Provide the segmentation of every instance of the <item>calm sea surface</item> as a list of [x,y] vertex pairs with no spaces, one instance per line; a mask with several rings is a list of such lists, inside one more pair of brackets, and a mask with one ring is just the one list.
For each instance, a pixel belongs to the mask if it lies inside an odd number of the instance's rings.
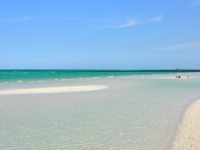
[[[200,97],[200,72],[196,71],[183,71],[179,72],[173,71],[87,71],[44,70],[42,71],[34,70],[21,70],[3,71],[0,71],[0,90],[23,88],[86,85],[108,85],[109,89],[87,92],[80,92],[49,94],[29,94],[0,96],[0,149],[18,149],[22,150],[31,149],[79,149],[83,150],[88,149],[103,149],[115,149],[146,150],[169,149],[173,140],[178,124],[185,109],[190,103]],[[182,79],[176,79],[175,75],[181,75]],[[188,73],[191,78],[187,78]]]

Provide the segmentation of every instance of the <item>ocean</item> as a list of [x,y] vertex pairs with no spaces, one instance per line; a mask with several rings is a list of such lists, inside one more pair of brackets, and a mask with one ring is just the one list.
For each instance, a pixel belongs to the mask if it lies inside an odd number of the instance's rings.
[[[83,85],[106,85],[110,88],[103,90],[81,92],[38,94],[0,95],[0,149],[71,149],[104,149],[120,149],[141,150],[170,149],[172,143],[179,123],[184,112],[188,105],[195,100],[200,98],[200,71],[196,70],[184,70],[178,72],[174,70],[147,70],[143,71],[139,70],[70,70],[0,70],[0,90],[46,87],[74,86]],[[182,79],[176,79],[175,75],[181,75]],[[189,79],[186,77],[190,75]]]
[[196,73],[200,72],[200,70],[182,70],[178,72],[175,70],[0,70],[0,83],[9,83],[24,82],[31,81],[29,82],[40,81],[60,80],[68,79],[87,78],[95,78],[106,77],[115,76],[113,77],[122,76],[134,76],[153,75],[172,74],[176,74],[180,73],[184,74],[185,73]]

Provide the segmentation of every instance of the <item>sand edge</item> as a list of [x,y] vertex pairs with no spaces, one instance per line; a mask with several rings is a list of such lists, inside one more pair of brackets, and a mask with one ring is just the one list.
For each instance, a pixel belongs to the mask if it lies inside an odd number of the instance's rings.
[[199,149],[200,147],[200,99],[194,101],[186,110],[178,127],[178,131],[177,132],[171,149],[174,150],[192,150]]
[[23,89],[18,89],[2,90],[0,91],[0,95],[4,95],[19,94],[29,94],[46,93],[55,93],[72,92],[89,91],[100,90],[108,88],[108,86],[104,85],[86,85],[82,86],[70,86],[54,87],[39,88]]

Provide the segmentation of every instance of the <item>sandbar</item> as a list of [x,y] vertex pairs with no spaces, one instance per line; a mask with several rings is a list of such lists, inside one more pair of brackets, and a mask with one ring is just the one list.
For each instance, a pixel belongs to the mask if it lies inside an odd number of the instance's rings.
[[194,102],[187,108],[179,125],[178,130],[176,134],[175,139],[172,146],[172,150],[195,150],[200,149],[200,99],[199,99]]
[[13,95],[18,94],[34,94],[39,93],[37,94],[42,93],[55,93],[72,92],[89,91],[100,90],[108,88],[108,86],[104,85],[83,85],[79,86],[70,86],[54,87],[37,88],[21,89],[14,89],[4,90],[0,90],[0,95],[8,95],[15,94]]

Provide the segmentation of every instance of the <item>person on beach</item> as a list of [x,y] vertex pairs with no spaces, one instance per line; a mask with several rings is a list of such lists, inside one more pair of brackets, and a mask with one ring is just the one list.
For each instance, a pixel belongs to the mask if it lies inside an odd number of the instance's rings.
[[188,76],[188,80],[190,78],[189,74]]

